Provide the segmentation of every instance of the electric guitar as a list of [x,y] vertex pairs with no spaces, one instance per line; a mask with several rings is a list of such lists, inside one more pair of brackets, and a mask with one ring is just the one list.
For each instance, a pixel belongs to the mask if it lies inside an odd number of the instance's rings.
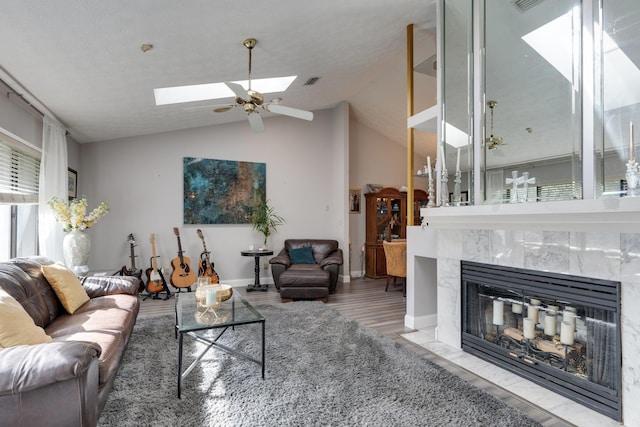
[[218,274],[214,271],[214,265],[210,259],[210,253],[207,249],[203,234],[201,230],[197,228],[197,234],[202,241],[203,247],[203,251],[200,256],[199,266],[198,273],[198,277],[208,277],[210,282],[211,283],[215,284],[219,283],[219,278]]
[[137,268],[135,264],[135,259],[136,257],[134,247],[135,249],[136,243],[133,234],[128,234],[128,242],[130,245],[130,257],[131,267],[123,266],[120,271],[120,275],[125,276],[132,276],[138,278],[140,281],[138,292],[142,292],[145,288],[144,283],[142,280],[142,270]]
[[167,295],[166,299],[168,299],[171,295],[161,271],[157,267],[157,258],[155,244],[155,234],[152,234],[150,240],[151,246],[152,248],[151,267],[146,270],[147,279],[148,277],[146,288],[147,292],[154,295],[154,298],[157,298],[159,292],[166,291]]
[[179,231],[177,227],[174,227],[173,230],[177,238],[178,246],[178,256],[171,261],[173,271],[170,277],[171,284],[177,288],[187,288],[191,292],[191,286],[196,282],[196,274],[190,267],[190,259],[184,256],[181,244]]

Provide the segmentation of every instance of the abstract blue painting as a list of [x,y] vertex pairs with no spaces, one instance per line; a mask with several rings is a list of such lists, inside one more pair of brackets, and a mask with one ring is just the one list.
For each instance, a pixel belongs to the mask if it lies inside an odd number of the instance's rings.
[[265,201],[266,195],[266,164],[250,162],[183,157],[183,168],[184,224],[250,224],[254,207],[259,200]]

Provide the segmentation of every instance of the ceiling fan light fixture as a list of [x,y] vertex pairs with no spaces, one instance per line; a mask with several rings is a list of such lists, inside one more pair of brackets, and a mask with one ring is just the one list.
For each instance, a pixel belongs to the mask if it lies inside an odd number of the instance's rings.
[[487,104],[491,110],[490,117],[490,137],[485,138],[485,143],[489,150],[497,149],[503,143],[503,138],[499,136],[494,136],[493,130],[494,118],[494,108],[498,105],[498,101],[491,100],[487,102]]

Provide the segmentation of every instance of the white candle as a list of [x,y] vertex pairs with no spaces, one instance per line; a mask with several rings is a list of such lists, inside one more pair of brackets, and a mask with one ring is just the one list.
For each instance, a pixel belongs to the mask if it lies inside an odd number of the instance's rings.
[[530,300],[530,304],[536,306],[540,305],[541,303],[542,302],[538,299],[531,298]]
[[569,322],[562,321],[561,326],[560,342],[565,345],[574,345],[574,329],[573,325]]
[[535,322],[530,318],[524,318],[523,321],[523,333],[525,338],[528,339],[534,339],[535,337]]
[[572,325],[573,330],[575,330],[576,326],[576,314],[574,313],[565,311],[563,314],[563,318],[562,319],[563,323],[568,323]]
[[504,323],[504,301],[494,300],[493,303],[493,324],[496,325],[503,325]]
[[528,308],[527,317],[533,321],[535,325],[537,322],[538,324],[538,317],[539,307],[537,306],[529,306]]
[[205,305],[210,306],[215,304],[216,302],[216,295],[217,293],[215,289],[207,289],[206,294],[206,296]]
[[444,148],[444,144],[443,144],[440,146],[441,150],[441,169],[444,170],[446,169],[446,161]]
[[634,157],[634,135],[633,122],[630,122],[630,150],[629,159],[630,163],[635,161]]
[[512,312],[517,314],[521,314],[523,311],[523,305],[519,303],[513,303],[512,306]]
[[544,331],[545,335],[552,336],[556,334],[557,323],[556,325],[556,312],[551,310],[546,312],[544,320]]
[[459,172],[460,170],[460,148],[458,148],[457,151],[457,159],[456,168],[456,172]]
[[430,156],[427,156],[427,167],[428,177],[430,181],[432,178],[431,163]]

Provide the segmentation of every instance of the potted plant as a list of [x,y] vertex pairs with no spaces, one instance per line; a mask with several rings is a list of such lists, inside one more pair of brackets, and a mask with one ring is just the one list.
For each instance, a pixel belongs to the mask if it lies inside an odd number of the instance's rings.
[[278,226],[284,223],[284,219],[280,216],[276,214],[273,207],[269,205],[270,200],[260,200],[256,205],[253,212],[252,220],[253,228],[263,234],[264,238],[263,247],[260,249],[266,249],[268,237],[273,234]]

